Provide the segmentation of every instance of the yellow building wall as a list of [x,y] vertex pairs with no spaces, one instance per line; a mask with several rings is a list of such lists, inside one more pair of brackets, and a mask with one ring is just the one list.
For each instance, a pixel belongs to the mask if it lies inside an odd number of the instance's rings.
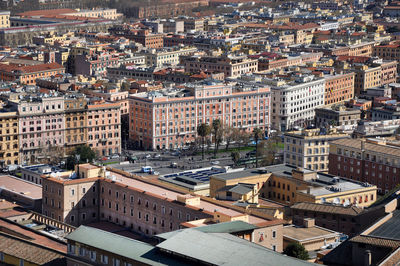
[[[4,254],[4,260],[3,262],[7,264],[14,265],[20,265],[20,258],[15,257],[7,254]],[[40,264],[36,264],[26,261],[25,260],[23,266],[36,266]],[[0,263],[1,265],[1,261]]]

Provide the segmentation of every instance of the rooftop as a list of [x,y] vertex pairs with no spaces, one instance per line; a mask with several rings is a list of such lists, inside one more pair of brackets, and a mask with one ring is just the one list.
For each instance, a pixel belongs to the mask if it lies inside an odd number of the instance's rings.
[[396,240],[400,240],[400,232],[399,228],[400,222],[400,210],[395,210],[392,217],[387,221],[367,235],[372,236],[384,238]]
[[21,179],[13,176],[7,175],[0,175],[0,187],[1,189],[16,193],[33,199],[41,199],[42,197],[42,188],[41,186]]
[[212,176],[214,179],[227,180],[236,179],[254,176],[257,176],[268,173],[265,171],[254,169],[243,169],[245,170],[232,172],[227,173],[214,175]]
[[325,239],[326,237],[337,236],[340,234],[336,232],[331,230],[316,226],[310,227],[297,227],[293,225],[289,225],[291,226],[284,226],[283,229],[283,236],[300,242],[305,241],[307,241],[322,238],[320,239]]
[[181,256],[210,265],[262,265],[266,266],[273,265],[309,265],[308,262],[295,259],[278,253],[256,244],[229,234],[223,233],[207,233],[191,229],[187,229],[177,233],[156,246],[163,251]]
[[327,203],[323,204],[316,203],[300,202],[301,203],[296,203],[290,208],[294,209],[310,211],[329,213],[334,214],[355,216],[359,214],[363,211],[363,209],[355,206],[346,206],[330,204]]

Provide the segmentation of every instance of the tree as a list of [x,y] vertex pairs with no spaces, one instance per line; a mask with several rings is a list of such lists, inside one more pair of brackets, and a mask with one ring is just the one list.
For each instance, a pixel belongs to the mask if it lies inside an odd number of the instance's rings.
[[223,137],[222,131],[223,133],[221,121],[218,119],[215,120],[213,120],[212,126],[214,137],[214,158],[216,158],[216,154],[218,150],[219,146],[222,141],[222,135]]
[[241,144],[244,144],[244,146],[249,142],[250,136],[248,132],[244,130],[240,129],[238,129],[236,137],[237,141],[239,144],[239,149],[241,146]]
[[121,85],[121,91],[129,91],[130,89],[130,83],[126,81],[124,81]]
[[263,166],[266,166],[271,165],[275,163],[275,157],[278,151],[278,147],[276,143],[275,143],[273,139],[268,139],[270,140],[263,141],[260,143],[259,148],[259,156],[262,157],[262,161],[261,162]]
[[235,165],[237,165],[240,159],[240,153],[236,150],[234,150],[231,154],[232,161],[233,161]]
[[225,150],[228,151],[229,147],[229,146],[234,139],[235,138],[234,136],[235,128],[230,127],[232,126],[225,125],[223,128],[223,136],[226,142]]
[[296,242],[292,242],[294,243],[291,243],[285,248],[283,253],[289,256],[297,258],[303,260],[307,260],[309,259],[309,255],[307,251],[302,244]]
[[76,147],[72,153],[71,153],[67,159],[66,165],[67,169],[72,170],[73,170],[75,165],[77,164],[86,163],[91,163],[96,158],[96,154],[95,153],[89,146],[85,145],[81,145],[81,146]]
[[258,128],[254,128],[253,132],[254,142],[255,140],[256,152],[256,167],[258,167],[258,148],[261,143],[259,143],[259,140],[263,138],[264,134],[265,133],[261,130],[263,129]]
[[202,160],[204,160],[204,151],[205,141],[206,137],[210,134],[211,130],[208,124],[203,123],[199,125],[197,129],[197,133],[202,139]]

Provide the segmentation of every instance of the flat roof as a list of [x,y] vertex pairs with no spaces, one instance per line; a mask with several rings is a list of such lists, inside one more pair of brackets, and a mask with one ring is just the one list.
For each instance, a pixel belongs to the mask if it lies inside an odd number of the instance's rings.
[[253,176],[257,176],[259,175],[266,174],[266,172],[258,171],[256,170],[258,169],[243,169],[245,170],[232,172],[221,174],[214,175],[211,177],[218,179],[225,180],[229,180],[233,179],[242,178]]
[[386,238],[397,240],[400,240],[400,229],[399,231],[400,223],[400,210],[395,210],[392,217],[387,221],[367,235],[372,236]]
[[335,236],[339,235],[339,233],[331,230],[316,226],[305,228],[307,227],[297,227],[293,225],[289,225],[291,226],[284,226],[283,229],[283,236],[294,240],[300,241],[304,241],[321,238],[325,238],[329,236]]
[[8,175],[0,175],[0,190],[2,189],[6,190],[34,199],[41,199],[42,197],[42,188],[41,186],[31,182],[12,176]]

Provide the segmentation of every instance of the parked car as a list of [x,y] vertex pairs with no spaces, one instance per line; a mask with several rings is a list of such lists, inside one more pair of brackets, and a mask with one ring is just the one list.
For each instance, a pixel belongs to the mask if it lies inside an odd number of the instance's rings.
[[114,159],[118,159],[120,156],[118,154],[114,154],[109,158]]

